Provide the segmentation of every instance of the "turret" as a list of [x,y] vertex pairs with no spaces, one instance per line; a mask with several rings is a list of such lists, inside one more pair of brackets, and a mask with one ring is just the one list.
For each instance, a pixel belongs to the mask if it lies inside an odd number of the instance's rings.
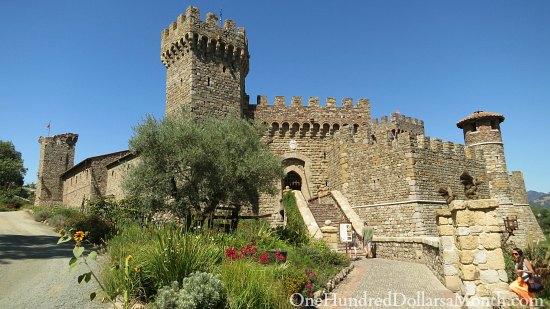
[[168,29],[163,30],[161,36],[161,60],[167,69],[166,90],[166,116],[182,112],[194,118],[201,118],[208,115],[222,118],[230,114],[241,117],[248,104],[245,93],[245,79],[249,69],[249,61],[248,44],[244,28],[236,28],[236,23],[226,19],[222,27],[219,23],[218,16],[212,13],[207,13],[205,22],[200,19],[200,12],[198,8],[189,6],[184,14],[179,15],[176,22],[171,23]]
[[464,135],[465,145],[475,150],[481,149],[486,163],[486,169],[489,182],[490,193],[490,197],[498,200],[505,204],[511,204],[511,199],[510,182],[507,170],[500,125],[504,120],[504,116],[500,114],[480,111],[477,111],[469,116],[461,120],[457,124],[458,128],[463,129]]
[[40,137],[38,141],[40,145],[40,154],[35,204],[38,206],[42,205],[61,204],[63,199],[63,183],[61,179],[62,174],[74,165],[75,146],[79,135],[70,133],[56,135],[51,137]]

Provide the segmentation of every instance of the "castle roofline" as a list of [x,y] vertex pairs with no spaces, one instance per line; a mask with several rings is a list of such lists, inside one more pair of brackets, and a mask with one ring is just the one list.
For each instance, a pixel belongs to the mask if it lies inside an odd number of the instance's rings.
[[67,175],[76,170],[77,170],[83,166],[87,165],[87,164],[99,159],[101,159],[110,156],[122,154],[126,154],[130,153],[129,150],[125,150],[121,151],[105,154],[92,157],[85,159],[66,171],[62,174],[61,173],[61,178],[64,179],[66,175]]
[[129,152],[129,153],[123,156],[118,159],[107,165],[106,166],[107,169],[110,169],[123,163],[131,160],[137,157],[138,156],[133,153]]
[[488,118],[497,118],[499,121],[499,123],[504,121],[505,117],[501,114],[490,112],[481,111],[477,111],[472,114],[466,117],[461,120],[456,124],[458,128],[462,129],[464,125],[465,124],[479,119]]

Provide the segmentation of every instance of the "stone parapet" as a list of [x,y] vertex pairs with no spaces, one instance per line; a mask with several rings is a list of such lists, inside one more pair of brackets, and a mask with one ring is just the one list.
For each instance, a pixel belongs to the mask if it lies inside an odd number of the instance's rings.
[[374,236],[373,241],[376,247],[376,257],[381,258],[420,263],[426,265],[437,278],[442,282],[444,282],[443,275],[442,259],[439,246],[439,237],[386,237]]
[[473,300],[484,300],[488,305],[491,298],[509,295],[508,280],[505,267],[501,241],[500,217],[497,211],[499,204],[498,200],[485,199],[481,200],[454,200],[447,209],[436,211],[440,243],[439,248],[442,255],[443,266],[444,284],[452,291]]

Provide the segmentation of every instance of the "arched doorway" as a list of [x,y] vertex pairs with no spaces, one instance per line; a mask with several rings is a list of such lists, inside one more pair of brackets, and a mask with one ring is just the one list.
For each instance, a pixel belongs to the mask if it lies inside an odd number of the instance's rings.
[[292,190],[297,190],[301,191],[302,185],[302,180],[300,176],[295,172],[291,171],[286,174],[286,175],[283,182],[283,188],[286,188],[287,186]]

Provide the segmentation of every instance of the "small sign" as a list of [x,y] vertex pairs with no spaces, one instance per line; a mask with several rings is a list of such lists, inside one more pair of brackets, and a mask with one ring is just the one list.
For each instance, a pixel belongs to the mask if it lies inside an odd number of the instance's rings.
[[351,242],[352,238],[351,233],[351,224],[340,224],[340,240],[343,242]]

